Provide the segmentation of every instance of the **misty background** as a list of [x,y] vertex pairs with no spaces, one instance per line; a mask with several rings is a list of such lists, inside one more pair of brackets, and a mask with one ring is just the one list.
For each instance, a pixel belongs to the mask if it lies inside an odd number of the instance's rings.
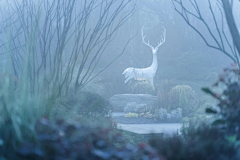
[[[115,94],[129,92],[128,86],[124,84],[124,79],[122,74],[123,70],[129,67],[142,68],[150,66],[152,59],[151,49],[142,43],[141,32],[142,27],[144,26],[144,32],[151,45],[155,46],[160,40],[162,33],[162,26],[166,27],[166,41],[159,49],[157,54],[158,58],[158,69],[154,80],[156,85],[161,85],[161,82],[168,79],[174,79],[176,84],[187,84],[199,91],[201,87],[211,85],[217,78],[222,69],[234,61],[219,51],[208,47],[203,40],[183,19],[175,10],[172,1],[166,0],[132,0],[116,18],[113,24],[117,25],[124,16],[124,14],[128,14],[124,21],[111,36],[100,50],[101,52],[100,56],[94,59],[94,53],[98,53],[100,47],[96,45],[92,49],[88,59],[83,69],[87,70],[91,63],[96,66],[92,69],[91,76],[97,75],[91,82],[92,85],[84,85],[86,90],[94,90],[108,98]],[[6,67],[7,57],[8,46],[7,41],[12,36],[17,35],[24,22],[31,23],[31,20],[25,15],[22,20],[9,27],[9,24],[18,20],[18,16],[10,14],[16,12],[21,12],[21,4],[17,2],[18,6],[11,2],[1,1],[1,18],[3,22],[1,28],[1,41],[4,45],[1,45],[1,64]],[[94,28],[98,22],[98,9],[92,11],[88,18],[85,27],[90,27],[88,34],[86,30],[86,37],[83,36],[78,40],[84,42],[81,46],[87,46],[90,41],[90,35],[94,34]],[[201,4],[197,1],[203,17],[209,25],[213,33],[218,31],[215,28],[208,1],[201,1]],[[72,52],[75,52],[74,47],[75,38],[70,38],[66,44],[61,59],[62,66],[60,70],[64,70]],[[15,48],[12,49],[15,59],[26,56],[25,51],[20,49],[26,44],[26,34],[19,34],[18,40],[14,44]],[[195,26],[208,41],[214,45],[215,43],[204,25],[196,18],[189,16],[189,20],[193,26]],[[58,21],[54,20],[49,21],[47,25],[61,29],[68,21],[60,18]],[[212,3],[211,6],[215,12],[217,23],[221,24],[222,19],[218,7],[218,3]],[[37,52],[36,56],[39,62],[41,62],[42,42],[38,42],[38,36],[36,43],[40,43],[35,48]],[[53,35],[53,39],[48,45],[44,46],[59,49],[56,40],[58,35]],[[73,14],[77,14],[78,10],[81,11],[83,6],[82,1],[78,1],[74,8]],[[14,65],[15,73],[20,73],[21,67],[25,62],[19,62]],[[39,19],[39,26],[44,25],[44,18],[48,13],[41,11],[42,14]],[[195,12],[190,3],[184,2],[185,7]],[[112,7],[110,12],[114,12],[117,8]],[[234,11],[236,19],[240,14]],[[79,56],[77,63],[81,63],[81,56]],[[50,62],[46,62],[46,67],[50,66]],[[75,70],[73,76],[76,76],[78,70]],[[107,92],[104,88],[111,88]],[[224,25],[227,31],[227,26],[225,22]],[[116,88],[116,83],[121,86]],[[11,21],[7,21],[9,17],[11,17]],[[236,4],[234,10],[239,6]],[[70,36],[72,29],[69,29]],[[53,49],[49,52],[56,52]],[[112,86],[110,82],[115,83]],[[74,22],[73,18],[70,22]],[[124,46],[126,48],[123,53]],[[65,33],[63,28],[62,33]],[[104,87],[100,84],[105,84]],[[112,64],[106,68],[110,63]],[[36,1],[36,4],[40,2]],[[91,61],[93,57],[94,61]]]
[[[239,0],[107,0],[0,0],[0,142],[0,159],[70,159],[143,159],[147,158],[152,159],[189,159],[220,159],[239,157],[239,121],[239,105],[240,99],[239,74],[240,58],[239,13],[240,4]],[[154,50],[142,42],[142,34],[146,35],[145,42],[154,47],[162,42],[163,28],[167,29],[165,41],[157,50],[158,68],[154,78],[154,87],[143,78],[150,80],[155,71],[154,67],[150,68],[151,74],[146,74],[146,70],[128,70],[126,76],[133,77],[128,83],[124,83],[125,79],[123,72],[126,68],[145,68],[151,65]],[[154,137],[151,129],[160,129]],[[135,131],[126,130],[135,128]]]
[[[114,39],[107,50],[103,59],[103,62],[108,60],[114,56],[124,42],[132,36],[135,36],[128,46],[128,47],[124,54],[102,74],[102,77],[111,76],[112,74],[112,79],[122,77],[121,73],[126,68],[131,67],[142,68],[150,66],[152,61],[152,56],[151,49],[142,43],[141,32],[142,27],[144,26],[144,33],[146,36],[145,40],[149,40],[151,45],[155,46],[160,41],[160,37],[162,34],[162,26],[166,27],[166,41],[159,49],[157,54],[158,58],[158,69],[155,78],[155,83],[159,84],[167,79],[174,79],[177,84],[187,84],[194,88],[197,92],[201,92],[199,88],[206,86],[211,86],[211,84],[217,80],[218,74],[222,72],[223,68],[228,66],[234,62],[220,51],[208,47],[203,40],[183,19],[174,9],[172,2],[168,0],[154,1],[146,1],[143,0],[139,1],[133,1],[137,3],[134,13],[118,32],[115,41]],[[216,32],[211,13],[210,13],[208,1],[197,1],[202,14],[213,31]],[[200,31],[210,43],[215,44],[205,26],[198,20],[196,18],[190,17],[191,24],[197,27]],[[212,3],[219,24],[221,23],[221,18],[217,3]],[[186,8],[191,9],[191,4],[184,3]],[[239,17],[239,13],[234,11],[236,17]],[[234,9],[236,10],[238,4],[236,4]],[[227,31],[227,24],[225,23],[225,28]]]

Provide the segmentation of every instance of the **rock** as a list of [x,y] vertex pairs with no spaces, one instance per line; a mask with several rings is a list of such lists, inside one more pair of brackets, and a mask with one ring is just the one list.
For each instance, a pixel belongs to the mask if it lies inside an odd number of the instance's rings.
[[153,96],[149,94],[119,94],[112,96],[109,100],[110,104],[112,105],[113,111],[114,112],[123,112],[125,107],[128,105],[126,104],[136,105],[136,107],[140,105],[150,106],[158,102],[158,100],[157,96]]

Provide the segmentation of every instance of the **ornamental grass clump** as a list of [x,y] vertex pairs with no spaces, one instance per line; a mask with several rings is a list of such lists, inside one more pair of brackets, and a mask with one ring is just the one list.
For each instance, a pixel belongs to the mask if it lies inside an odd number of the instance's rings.
[[55,104],[56,99],[57,98],[47,93],[44,89],[44,84],[39,81],[35,89],[34,93],[32,92],[28,77],[24,74],[18,79],[16,84],[13,80],[12,77],[7,74],[2,74],[4,75],[1,80],[0,87],[0,109],[1,113],[0,130],[0,137],[3,143],[0,152],[1,155],[5,155],[6,157],[10,157],[14,158],[14,152],[23,141],[31,141],[36,142],[35,125],[38,119],[44,115],[51,116],[51,111]]
[[32,60],[34,56],[35,51],[36,39],[38,23],[36,22],[32,27],[31,34],[28,35],[28,41],[25,46],[26,47],[24,61],[25,62],[22,66],[21,70],[17,76],[15,67],[13,64],[14,59],[11,46],[11,40],[9,40],[9,47],[5,57],[5,62],[1,67],[0,75],[2,75],[0,81],[0,109],[1,113],[0,128],[0,138],[2,142],[2,145],[0,150],[0,154],[9,159],[15,159],[16,151],[21,143],[25,141],[31,141],[37,144],[35,129],[35,125],[38,119],[43,116],[47,116],[51,117],[51,112],[54,107],[56,103],[56,97],[55,92],[53,86],[51,89],[47,88],[42,73],[38,75],[38,79],[32,75],[32,70],[34,69],[32,65]]

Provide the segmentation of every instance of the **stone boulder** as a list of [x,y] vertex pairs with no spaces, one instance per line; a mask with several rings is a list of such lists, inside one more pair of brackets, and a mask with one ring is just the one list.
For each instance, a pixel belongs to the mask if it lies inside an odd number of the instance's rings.
[[136,109],[139,105],[143,106],[142,105],[150,106],[158,102],[158,100],[157,96],[153,96],[149,94],[119,94],[112,96],[109,100],[110,104],[112,105],[113,111],[114,112],[123,112],[125,107],[130,104],[132,105],[136,105]]

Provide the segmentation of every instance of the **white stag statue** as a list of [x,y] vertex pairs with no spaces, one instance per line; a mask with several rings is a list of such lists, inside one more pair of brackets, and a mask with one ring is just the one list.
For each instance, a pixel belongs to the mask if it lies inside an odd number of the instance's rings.
[[157,52],[159,47],[165,42],[166,30],[163,26],[163,34],[161,37],[161,39],[157,46],[154,48],[152,45],[151,46],[149,40],[146,44],[145,39],[146,35],[143,35],[143,27],[141,31],[142,35],[142,42],[146,45],[150,47],[152,51],[153,59],[151,66],[150,66],[146,68],[135,68],[131,67],[124,70],[122,74],[125,74],[125,83],[127,83],[130,79],[139,80],[146,80],[152,85],[153,89],[155,89],[153,80],[155,76],[158,67],[157,56]]

